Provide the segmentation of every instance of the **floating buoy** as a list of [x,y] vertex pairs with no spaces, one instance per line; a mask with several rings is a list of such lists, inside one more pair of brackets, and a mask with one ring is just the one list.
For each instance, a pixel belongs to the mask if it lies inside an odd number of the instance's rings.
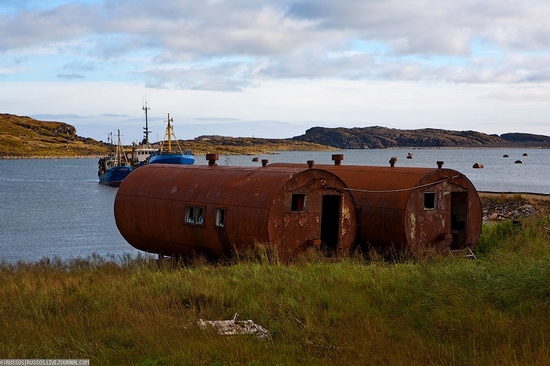
[[528,153],[523,153],[523,156],[528,156]]
[[516,159],[515,164],[522,164],[522,161],[521,160],[517,160]]
[[484,167],[483,164],[475,163],[473,166],[473,168],[482,168]]
[[407,156],[407,159],[412,159],[413,157],[413,153],[411,152],[409,152]]
[[258,157],[254,157],[253,159],[252,157],[252,162],[258,162],[259,161]]
[[503,154],[503,158],[508,158],[509,157],[506,153],[504,156]]

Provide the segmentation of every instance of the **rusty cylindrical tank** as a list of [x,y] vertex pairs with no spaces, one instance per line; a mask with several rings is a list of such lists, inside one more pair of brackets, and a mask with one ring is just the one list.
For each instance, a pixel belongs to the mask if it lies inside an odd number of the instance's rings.
[[345,254],[351,249],[356,235],[356,221],[353,200],[350,192],[343,190],[345,184],[335,175],[327,171],[315,169],[268,169],[264,167],[248,167],[181,165],[165,165],[159,164],[141,167],[130,174],[122,183],[115,198],[114,211],[116,224],[123,237],[135,248],[152,253],[186,256],[201,254],[216,258],[231,254],[233,250],[243,250],[259,243],[270,243],[282,259],[287,259],[306,249],[310,245],[323,245],[333,252]]
[[[356,205],[359,224],[358,243],[365,247],[373,246],[384,251],[408,251],[419,254],[432,250],[442,253],[447,253],[451,250],[474,249],[481,233],[482,223],[482,213],[481,204],[477,191],[469,179],[458,171],[442,168],[443,162],[438,162],[438,168],[390,167],[370,166],[316,165],[316,168],[330,171],[343,180],[352,194]],[[290,167],[296,164],[271,164],[273,168]],[[307,169],[305,163],[302,168]]]

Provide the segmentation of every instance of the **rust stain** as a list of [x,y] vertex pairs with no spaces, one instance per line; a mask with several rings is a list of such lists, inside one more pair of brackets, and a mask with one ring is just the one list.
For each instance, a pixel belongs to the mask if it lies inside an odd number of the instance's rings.
[[410,236],[411,240],[415,241],[416,229],[416,217],[414,213],[411,213],[409,218],[410,220]]

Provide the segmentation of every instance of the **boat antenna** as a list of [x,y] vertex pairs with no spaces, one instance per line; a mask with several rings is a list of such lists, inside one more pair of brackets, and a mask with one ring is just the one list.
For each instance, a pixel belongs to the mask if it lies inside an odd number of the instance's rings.
[[144,129],[144,139],[142,142],[142,144],[149,145],[149,133],[151,133],[152,132],[148,130],[148,110],[150,110],[150,107],[148,107],[146,98],[145,96],[144,101],[142,108],[145,112],[145,121],[146,123]]

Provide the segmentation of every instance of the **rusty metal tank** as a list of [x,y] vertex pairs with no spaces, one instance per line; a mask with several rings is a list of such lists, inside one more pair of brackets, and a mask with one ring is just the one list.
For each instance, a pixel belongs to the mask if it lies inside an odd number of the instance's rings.
[[346,185],[334,174],[320,169],[282,168],[216,166],[212,161],[208,166],[188,165],[147,165],[136,170],[125,179],[119,188],[115,199],[114,210],[116,224],[121,234],[131,245],[140,250],[166,255],[190,256],[200,254],[215,258],[230,255],[236,250],[243,251],[257,244],[271,244],[281,259],[287,259],[305,250],[309,245],[322,246],[332,253],[345,254],[351,250],[356,236],[356,212],[351,193],[343,189]]
[[[482,223],[482,214],[481,203],[476,189],[467,177],[458,171],[442,168],[444,162],[437,162],[438,168],[397,167],[390,160],[390,166],[348,166],[341,164],[344,155],[333,155],[334,165],[315,165],[311,161],[303,168],[313,167],[331,172],[342,179],[352,194],[356,205],[359,226],[357,242],[364,247],[373,247],[389,252],[409,251],[417,255],[432,250],[442,253],[457,250],[474,249],[481,233]],[[296,164],[272,164],[271,167],[279,169],[284,166],[290,167]]]

